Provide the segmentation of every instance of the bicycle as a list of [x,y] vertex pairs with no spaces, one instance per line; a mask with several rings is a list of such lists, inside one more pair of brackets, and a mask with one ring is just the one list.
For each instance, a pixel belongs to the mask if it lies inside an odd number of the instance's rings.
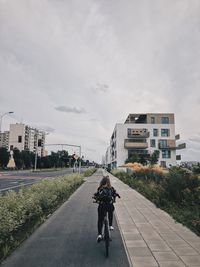
[[[105,256],[108,257],[109,255],[109,247],[110,241],[112,241],[109,227],[108,212],[109,211],[105,211],[105,213],[103,221],[103,239],[102,239],[105,243]],[[99,202],[100,201],[96,200],[92,202],[95,203],[99,204]]]
[[[111,236],[110,230],[109,227],[108,210],[105,210],[105,213],[103,221],[103,240],[105,243],[105,256],[108,257],[109,255],[109,250],[110,242],[112,241]],[[99,204],[100,202],[99,200],[94,197],[92,198],[96,200],[94,201],[92,202],[95,203]],[[116,196],[120,198],[119,194],[116,194]],[[114,197],[113,203],[116,203],[115,199]]]

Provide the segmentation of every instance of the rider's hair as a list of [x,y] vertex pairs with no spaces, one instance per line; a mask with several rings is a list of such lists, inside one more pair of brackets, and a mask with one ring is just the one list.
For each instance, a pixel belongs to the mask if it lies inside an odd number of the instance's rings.
[[100,188],[105,186],[105,185],[110,188],[111,186],[111,184],[109,176],[103,176],[103,177],[100,183],[100,187],[99,185]]

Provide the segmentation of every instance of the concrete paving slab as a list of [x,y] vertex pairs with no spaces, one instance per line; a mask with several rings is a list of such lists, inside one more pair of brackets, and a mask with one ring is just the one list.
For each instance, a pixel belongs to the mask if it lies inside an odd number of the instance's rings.
[[171,251],[169,252],[153,252],[154,257],[155,257],[158,262],[168,261],[172,261],[176,260],[177,261],[179,260],[175,253]]
[[126,240],[125,238],[125,242],[128,248],[129,247],[134,247],[138,248],[139,247],[144,248],[142,247],[147,247],[146,242],[145,244],[144,240]]
[[162,267],[186,267],[186,265],[181,261],[169,261],[167,262],[161,262],[159,266]]
[[197,266],[199,267],[200,265],[200,255],[194,255],[192,256],[180,256],[183,261],[187,266],[192,266],[190,265]]
[[131,257],[136,256],[152,256],[152,254],[150,250],[148,249],[150,248],[144,247],[130,247],[129,246],[128,251]]
[[185,256],[189,255],[187,256],[199,255],[199,254],[196,250],[189,246],[185,246],[187,247],[177,247],[173,248],[173,249],[177,255],[181,256]]
[[[151,266],[169,267],[183,267],[187,266],[191,267],[193,266],[197,267],[199,263],[200,249],[200,238],[186,227],[181,224],[176,222],[171,216],[164,211],[159,209],[155,205],[133,189],[126,185],[114,176],[110,175],[111,181],[115,180],[115,188],[122,197],[116,204],[116,215],[118,224],[127,250],[128,256],[133,267]],[[147,263],[146,261],[148,257],[153,258],[153,266],[151,261]],[[143,239],[137,240],[140,234]],[[129,224],[124,224],[124,221],[129,222]],[[144,263],[141,258],[145,258]]]
[[159,266],[157,262],[156,261],[153,256],[147,256],[143,257],[133,256],[132,258],[131,256],[132,263],[133,261],[133,266],[136,267],[147,267],[151,266],[152,267],[152,266],[157,267]]

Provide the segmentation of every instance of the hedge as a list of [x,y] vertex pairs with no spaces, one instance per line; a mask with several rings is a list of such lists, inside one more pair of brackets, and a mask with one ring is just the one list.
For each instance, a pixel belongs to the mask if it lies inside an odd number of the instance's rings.
[[21,189],[18,193],[14,191],[10,191],[3,196],[0,196],[0,260],[4,259],[21,242],[56,209],[60,205],[69,198],[69,197],[83,182],[83,175],[75,174],[65,176],[49,180],[44,180],[27,188]]

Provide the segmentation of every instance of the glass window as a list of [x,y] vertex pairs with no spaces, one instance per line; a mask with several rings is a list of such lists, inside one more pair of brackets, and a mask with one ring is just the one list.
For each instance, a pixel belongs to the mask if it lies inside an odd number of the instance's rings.
[[161,117],[161,124],[169,124],[169,117]]
[[155,147],[156,145],[155,139],[151,139],[150,141],[150,145],[151,147]]
[[155,124],[155,117],[151,117],[151,124]]
[[21,143],[22,141],[22,136],[18,136],[18,143]]
[[153,129],[153,136],[158,136],[158,129]]
[[171,151],[169,150],[162,150],[162,158],[171,158]]
[[160,140],[159,142],[160,148],[166,148],[167,146],[167,140]]
[[167,137],[171,134],[170,133],[169,129],[161,129],[161,136]]

